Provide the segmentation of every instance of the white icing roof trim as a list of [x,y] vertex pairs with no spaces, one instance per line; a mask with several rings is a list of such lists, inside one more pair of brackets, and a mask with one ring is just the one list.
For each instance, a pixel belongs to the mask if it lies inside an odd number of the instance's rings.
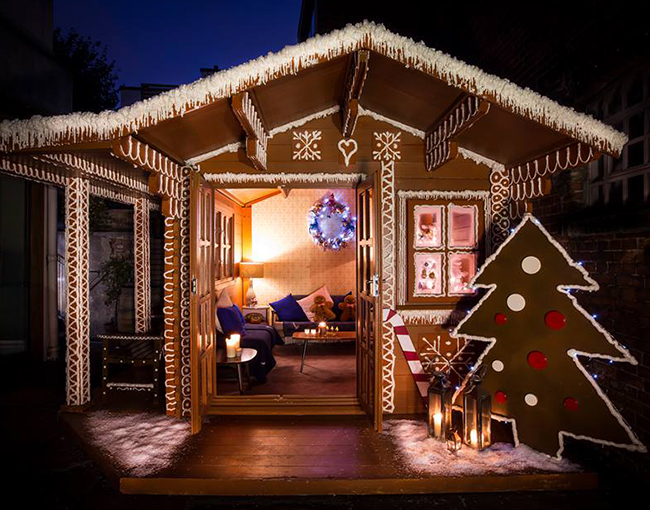
[[218,99],[227,97],[251,87],[262,85],[280,76],[296,73],[299,67],[305,68],[313,66],[323,59],[329,60],[365,47],[426,73],[436,75],[452,86],[463,87],[479,97],[488,97],[497,104],[555,129],[567,131],[574,138],[600,149],[620,151],[628,140],[626,135],[591,117],[561,105],[529,89],[524,89],[507,80],[499,78],[441,52],[389,31],[382,25],[365,21],[322,36],[318,35],[300,44],[286,47],[277,53],[270,53],[246,63],[220,72],[115,111],[106,111],[99,113],[77,113],[49,117],[35,116],[27,120],[13,120],[0,122],[0,150],[11,150],[10,141],[19,148],[55,144],[63,138],[67,141],[74,141],[85,135],[95,135],[102,139],[114,137],[121,128],[135,133],[140,128],[180,115]]

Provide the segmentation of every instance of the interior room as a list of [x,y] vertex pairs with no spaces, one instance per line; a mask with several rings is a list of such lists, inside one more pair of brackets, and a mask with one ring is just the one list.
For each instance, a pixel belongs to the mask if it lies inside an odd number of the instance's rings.
[[254,395],[278,395],[347,396],[356,394],[356,231],[355,190],[340,188],[231,188],[215,190],[215,216],[217,228],[218,254],[213,261],[216,276],[217,396]]

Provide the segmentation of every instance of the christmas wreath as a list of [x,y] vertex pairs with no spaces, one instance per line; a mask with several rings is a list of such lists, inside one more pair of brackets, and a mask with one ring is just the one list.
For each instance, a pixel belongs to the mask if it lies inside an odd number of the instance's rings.
[[344,204],[336,200],[334,194],[328,195],[330,196],[316,202],[311,208],[308,214],[309,233],[312,237],[315,244],[323,248],[323,250],[332,250],[336,251],[346,247],[348,243],[354,236],[356,225],[356,219],[350,215],[350,208]]

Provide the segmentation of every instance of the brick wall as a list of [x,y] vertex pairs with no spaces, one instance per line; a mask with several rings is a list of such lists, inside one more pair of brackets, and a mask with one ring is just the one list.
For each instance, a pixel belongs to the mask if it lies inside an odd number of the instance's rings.
[[[574,294],[580,303],[589,313],[597,315],[597,319],[614,337],[617,341],[628,348],[638,361],[637,367],[626,363],[609,363],[593,360],[584,363],[590,373],[598,375],[598,383],[646,446],[650,446],[650,224],[647,220],[647,212],[640,210],[595,208],[585,207],[582,198],[585,168],[559,174],[553,178],[553,188],[550,195],[533,203],[533,213],[567,250],[574,260],[582,262],[585,268],[600,285],[598,292],[578,292]],[[611,448],[593,447],[584,442],[574,442],[571,446],[582,458],[592,459],[595,468],[606,469],[619,476],[636,475],[648,479],[650,475],[650,455]]]

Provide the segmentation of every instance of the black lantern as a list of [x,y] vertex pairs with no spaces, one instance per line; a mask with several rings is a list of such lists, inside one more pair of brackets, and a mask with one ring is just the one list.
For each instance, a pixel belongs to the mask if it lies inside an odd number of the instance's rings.
[[491,399],[490,395],[480,384],[484,377],[487,370],[487,366],[482,366],[480,370],[472,375],[468,384],[464,391],[463,402],[464,420],[463,418],[464,430],[463,439],[467,445],[480,451],[491,445]]
[[433,437],[442,441],[446,441],[452,425],[452,401],[453,393],[451,387],[444,374],[436,371],[432,375],[428,388],[428,426],[429,436]]

